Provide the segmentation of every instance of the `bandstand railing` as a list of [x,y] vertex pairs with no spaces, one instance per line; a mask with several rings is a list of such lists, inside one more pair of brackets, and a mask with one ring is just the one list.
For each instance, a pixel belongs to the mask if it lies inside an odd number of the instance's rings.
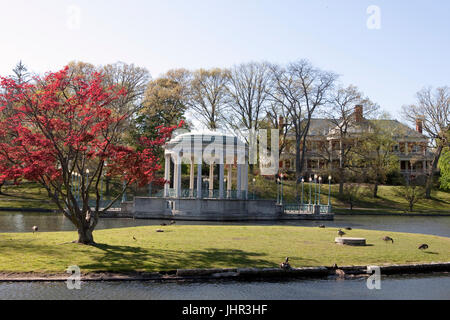
[[[224,191],[223,199],[241,199],[246,198],[246,191],[241,191],[239,197],[239,192],[236,190],[232,190],[230,191]],[[220,199],[220,190],[216,189],[212,190],[205,189],[200,192],[202,192],[201,199]],[[196,190],[182,189],[180,198],[190,199],[188,198],[197,199],[198,191]],[[176,189],[169,189],[168,194],[168,198],[176,198]],[[151,196],[154,197],[164,197],[164,190],[162,190],[157,193]],[[248,199],[253,199],[254,195],[249,193]]]
[[330,205],[322,205],[306,204],[288,203],[284,203],[283,206],[284,212],[289,214],[289,213],[293,214],[297,213],[304,214],[314,214],[315,210],[315,206],[319,206],[320,208],[320,214],[330,214],[332,211],[332,206]]

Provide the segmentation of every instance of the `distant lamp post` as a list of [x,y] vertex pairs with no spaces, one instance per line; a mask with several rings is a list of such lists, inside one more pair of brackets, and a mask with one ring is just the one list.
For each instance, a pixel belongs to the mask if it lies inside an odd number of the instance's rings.
[[78,200],[81,200],[81,191],[82,177],[80,173],[77,173],[77,181],[78,179],[77,188]]
[[71,177],[71,191],[74,196],[75,193],[75,174],[76,173],[72,172]]
[[[103,197],[103,183],[104,175],[102,171],[101,176],[101,180],[100,195],[100,201],[102,201]],[[105,169],[105,171],[106,173],[107,163],[106,161],[104,165]]]
[[311,204],[312,196],[312,192],[311,187],[312,179],[313,178],[309,177],[309,206],[311,206],[312,202]]
[[78,179],[78,173],[75,172],[73,173],[74,177],[74,191],[76,200],[78,201],[78,188],[79,184]]
[[317,203],[317,179],[318,177],[316,173],[314,176],[314,191],[315,189],[314,205],[318,204]]
[[301,205],[300,210],[298,211],[303,210],[304,200],[304,185],[305,179],[303,178],[301,179],[302,187],[301,203]]
[[253,193],[253,200],[255,200],[255,186],[256,180],[254,177],[252,181],[253,183],[252,187]]
[[124,180],[123,183],[123,191],[124,189],[122,197],[122,202],[126,202],[127,198],[126,189],[126,184]]
[[283,205],[283,174],[280,174],[281,182],[281,205]]
[[[209,185],[210,181],[209,178],[203,178],[203,187],[205,191],[205,194],[207,191],[208,195],[207,197],[211,197],[210,196],[208,189],[209,191]],[[203,191],[202,192],[203,194]]]
[[319,191],[318,202],[319,207],[321,203],[321,187],[322,177],[320,177],[318,178],[319,182]]
[[331,191],[331,182],[332,178],[331,174],[328,178],[329,183],[329,187],[328,202],[328,206],[330,206],[331,202],[330,203]]
[[280,201],[279,200],[279,180],[280,182],[278,175],[276,177],[277,195],[277,203],[278,205]]
[[[228,182],[227,178],[224,178],[224,185],[227,185],[227,180]],[[228,189],[227,192],[227,197],[229,197],[228,193]]]
[[101,179],[100,182],[100,203],[102,203],[103,199],[103,174],[102,172],[100,179]]
[[89,173],[90,173],[89,169],[86,169],[86,182],[87,188],[89,185]]
[[[86,198],[89,199],[89,178],[90,170],[88,169],[86,169],[86,194],[87,194]],[[88,202],[89,204],[89,201]]]

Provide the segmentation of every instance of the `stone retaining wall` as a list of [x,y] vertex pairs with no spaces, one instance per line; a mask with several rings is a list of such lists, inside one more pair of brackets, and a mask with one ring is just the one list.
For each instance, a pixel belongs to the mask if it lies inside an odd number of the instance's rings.
[[[320,267],[313,267],[293,268],[289,270],[285,270],[278,268],[239,268],[217,269],[182,269],[166,272],[140,273],[136,272],[132,273],[91,273],[82,275],[82,281],[143,281],[147,280],[162,281],[195,280],[205,280],[228,279],[238,280],[259,279],[277,279],[284,278],[288,279],[301,278],[325,278],[336,274],[336,269],[332,267],[318,266]],[[450,262],[444,262],[442,263],[414,264],[406,265],[391,265],[379,266],[382,275],[403,274],[419,274],[437,272],[450,272]],[[68,274],[46,274],[42,275],[38,274],[0,273],[0,282],[32,282],[67,281]],[[368,275],[367,270],[368,266],[344,266],[338,268],[348,275]]]

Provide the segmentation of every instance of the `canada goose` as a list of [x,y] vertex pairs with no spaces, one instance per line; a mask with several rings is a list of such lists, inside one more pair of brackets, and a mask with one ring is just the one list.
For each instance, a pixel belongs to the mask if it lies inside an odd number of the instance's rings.
[[341,237],[345,235],[347,233],[343,232],[340,228],[338,232],[339,237]]
[[323,225],[319,225],[319,228],[326,228],[325,225],[321,224]]
[[341,269],[336,269],[335,271],[336,275],[340,278],[344,278],[345,276],[345,272]]
[[392,241],[390,242],[394,243],[394,241],[391,237],[387,236],[386,236],[381,239],[385,241],[386,242]]
[[170,223],[170,225],[175,225],[176,223],[177,222],[172,220]]
[[423,250],[425,250],[429,248],[430,247],[426,244],[422,244],[418,249]]
[[291,267],[289,263],[289,257],[287,257],[285,262],[281,263],[281,266],[280,264],[281,269],[290,269]]
[[167,226],[167,224],[166,223],[162,223],[162,224],[159,225],[161,226]]
[[165,231],[163,230],[159,229],[155,231],[158,233],[162,233]]
[[345,229],[351,231],[353,229],[350,227],[348,227]]
[[33,233],[38,232],[38,227],[36,226],[34,226],[32,227]]
[[339,278],[341,278],[345,277],[345,272],[341,269],[339,269],[338,265],[335,263],[333,267],[332,267],[335,272],[335,274],[339,276]]

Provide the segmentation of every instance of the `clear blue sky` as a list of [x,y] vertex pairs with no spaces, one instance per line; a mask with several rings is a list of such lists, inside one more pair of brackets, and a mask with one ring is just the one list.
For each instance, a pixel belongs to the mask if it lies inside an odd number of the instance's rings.
[[[59,69],[73,59],[99,64],[123,61],[146,67],[154,77],[171,68],[226,67],[242,62],[264,60],[283,63],[306,57],[319,67],[341,74],[343,83],[357,85],[373,100],[396,117],[403,104],[413,103],[416,92],[425,86],[450,85],[450,1],[412,1],[344,0],[340,1],[248,0],[166,0],[154,1],[58,0],[0,0],[0,75],[7,75],[20,58],[32,71],[39,72]],[[369,16],[366,11],[370,5],[377,5],[381,10],[381,30],[368,30],[366,23]],[[67,8],[73,4],[81,9],[79,29],[68,28],[69,14]]]

